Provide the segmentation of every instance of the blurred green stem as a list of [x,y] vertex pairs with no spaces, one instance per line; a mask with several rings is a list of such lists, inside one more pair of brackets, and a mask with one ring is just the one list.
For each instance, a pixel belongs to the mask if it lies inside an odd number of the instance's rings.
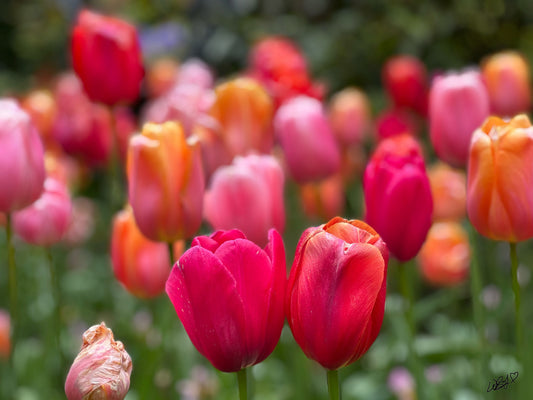
[[8,257],[9,279],[10,305],[11,337],[11,346],[10,367],[12,371],[13,387],[16,388],[16,375],[14,365],[15,352],[18,336],[18,305],[17,300],[18,296],[17,277],[17,272],[15,258],[15,250],[13,244],[12,217],[10,213],[7,213],[6,220],[6,233]]
[[174,247],[172,242],[169,242],[167,243],[170,260],[170,263],[171,267],[173,266],[175,261],[174,256],[175,258],[174,251]]
[[121,186],[120,182],[121,178],[120,173],[118,141],[117,122],[115,115],[115,108],[110,106],[108,107],[111,117],[112,136],[110,154],[108,166],[109,185],[110,195],[110,200],[111,208],[113,213],[122,207],[121,200]]
[[327,373],[327,381],[329,397],[330,400],[340,400],[341,398],[340,386],[339,383],[338,370],[328,370]]
[[245,368],[238,371],[237,374],[239,397],[240,400],[246,400],[248,399],[248,395],[247,374],[247,369]]
[[521,312],[521,301],[520,286],[518,280],[518,261],[516,249],[516,243],[510,243],[510,256],[511,264],[512,284],[512,288],[514,293],[515,305],[515,316],[516,344],[517,352],[519,360],[521,359],[521,355],[524,351],[523,328],[523,324]]
[[51,249],[48,245],[44,247],[50,276],[52,293],[54,302],[53,318],[52,331],[53,336],[57,353],[59,357],[59,370],[62,371],[65,364],[60,342],[61,322],[60,308],[61,300],[60,290],[57,271],[55,266]]

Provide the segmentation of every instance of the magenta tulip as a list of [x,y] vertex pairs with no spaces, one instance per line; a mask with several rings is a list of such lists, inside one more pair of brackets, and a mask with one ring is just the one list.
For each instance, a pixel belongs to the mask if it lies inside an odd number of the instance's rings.
[[225,372],[237,372],[262,361],[273,351],[279,339],[284,321],[284,312],[283,307],[286,282],[285,252],[281,236],[274,230],[269,231],[269,242],[263,250],[249,240],[238,230],[219,231],[210,236],[202,236],[194,238],[191,248],[184,253],[173,268],[166,285],[166,291],[186,331],[197,350],[209,360],[215,368]]

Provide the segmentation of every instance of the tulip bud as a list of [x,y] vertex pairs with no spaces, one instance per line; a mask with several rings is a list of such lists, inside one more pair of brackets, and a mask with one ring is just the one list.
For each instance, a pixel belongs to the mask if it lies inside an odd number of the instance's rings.
[[200,227],[202,216],[202,200],[204,192],[204,180],[199,144],[192,138],[187,141],[180,125],[174,122],[167,122],[163,124],[145,124],[141,134],[131,137],[128,154],[128,176],[129,198],[138,227],[147,238],[156,241],[172,242],[191,237]]
[[11,330],[10,317],[8,313],[0,308],[0,360],[5,360],[9,359],[11,351],[10,330]]
[[219,168],[213,175],[210,188],[205,194],[204,203],[205,219],[217,230],[226,230],[235,228],[241,230],[248,239],[259,245],[266,244],[268,232],[272,227],[281,232],[285,226],[285,213],[283,193],[284,175],[280,165],[274,157],[267,156],[250,155],[246,157],[236,157],[232,165]]
[[275,116],[274,123],[276,134],[283,150],[290,173],[298,183],[303,183],[320,180],[338,171],[340,167],[341,159],[340,152],[335,140],[324,110],[321,103],[317,100],[309,97],[300,96],[292,99],[279,108]]
[[366,209],[365,220],[375,228],[386,243],[391,253],[402,262],[412,259],[418,252],[424,241],[431,224],[433,204],[429,181],[427,176],[420,146],[415,139],[408,135],[402,135],[383,140],[378,146],[366,168],[364,178],[364,193]]
[[1,153],[0,160],[0,212],[9,212],[26,207],[35,201],[41,194],[45,177],[43,145],[37,131],[28,114],[20,108],[16,101],[9,99],[0,99],[0,149]]
[[105,16],[83,9],[79,14],[77,23],[72,32],[71,48],[73,67],[83,84],[84,89],[92,101],[101,102],[110,106],[122,102],[130,103],[136,100],[139,94],[141,81],[144,74],[140,45],[135,27],[126,22],[119,19]]
[[90,327],[83,335],[83,341],[80,352],[72,364],[65,382],[65,392],[68,400],[88,400],[92,399],[113,400],[120,400],[124,399],[129,389],[132,366],[131,358],[126,351],[122,342],[114,340],[112,331],[103,323]]
[[508,122],[496,117],[490,117],[484,123],[473,135],[470,150],[467,183],[467,209],[469,218],[474,227],[483,235],[492,239],[513,242],[523,241],[533,237],[533,160],[533,128],[527,116],[523,115],[518,115]]
[[431,142],[439,158],[452,166],[459,167],[465,167],[468,160],[470,141],[473,133],[489,115],[489,98],[484,84],[478,71],[471,70],[461,73],[452,73],[434,78],[430,92],[430,104],[429,117]]
[[437,286],[452,286],[460,283],[466,280],[469,272],[470,258],[470,248],[468,239],[468,235],[459,223],[453,221],[435,222],[428,233],[427,238],[417,258],[420,269],[424,278],[430,283]]
[[345,187],[342,174],[336,174],[317,183],[308,183],[300,186],[300,196],[305,214],[310,218],[317,217],[323,220],[327,221],[336,216],[343,214],[345,198]]
[[349,221],[336,217],[324,225],[308,228],[302,235],[298,243],[287,287],[286,315],[295,340],[309,358],[318,362],[326,369],[333,370],[346,366],[363,356],[378,336],[383,319],[386,293],[386,278],[388,259],[388,248],[376,232],[365,223],[357,220]]
[[193,345],[218,369],[225,372],[235,372],[263,361],[274,349],[280,337],[284,319],[283,307],[286,282],[285,251],[281,237],[274,229],[269,232],[269,241],[264,250],[249,240],[238,230],[218,231],[209,237],[205,236],[196,237],[192,242],[192,247],[184,253],[173,268],[166,285],[166,291]]
[[446,220],[451,220],[460,221],[466,214],[466,177],[463,171],[453,169],[444,163],[438,162],[429,168],[428,173],[428,177],[430,182],[433,201],[433,221]]
[[367,97],[361,90],[354,88],[347,88],[333,96],[330,103],[329,110],[329,117],[333,132],[340,143],[345,145],[360,144],[364,141],[366,135],[370,127],[371,116],[370,115],[370,105]]

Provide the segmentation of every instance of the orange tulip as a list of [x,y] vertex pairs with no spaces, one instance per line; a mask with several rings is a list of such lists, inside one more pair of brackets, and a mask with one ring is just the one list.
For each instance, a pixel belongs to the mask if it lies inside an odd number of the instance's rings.
[[312,182],[304,184],[300,186],[300,196],[305,214],[310,218],[317,217],[322,220],[327,221],[338,215],[342,215],[344,211],[344,203],[345,199],[344,195],[345,187],[342,174],[335,174],[319,182]]
[[138,227],[145,236],[151,240],[171,242],[193,236],[201,224],[204,187],[205,187],[201,161],[200,148],[195,138],[186,139],[181,125],[175,122],[166,122],[162,124],[146,123],[141,133],[132,137],[129,144],[127,168],[128,172],[129,199]]
[[492,239],[513,242],[523,241],[533,237],[533,210],[531,206],[533,202],[533,128],[526,115],[518,115],[508,122],[496,117],[489,117],[481,127],[474,132],[471,143],[467,184],[467,209],[470,220],[474,227],[483,235]]
[[433,221],[446,220],[452,220],[459,221],[466,215],[466,178],[465,173],[461,170],[456,170],[439,161],[428,169],[428,175],[430,183],[434,206],[433,213]]

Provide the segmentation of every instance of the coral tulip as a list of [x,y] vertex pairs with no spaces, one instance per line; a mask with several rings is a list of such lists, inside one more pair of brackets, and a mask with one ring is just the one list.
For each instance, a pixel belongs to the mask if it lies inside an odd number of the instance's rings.
[[347,88],[335,94],[331,100],[329,107],[329,118],[331,122],[332,129],[339,142],[345,145],[360,144],[364,141],[366,135],[369,130],[371,123],[370,106],[369,101],[365,93],[358,89],[354,88]]
[[43,141],[47,148],[53,147],[52,130],[57,111],[56,103],[52,93],[46,90],[34,90],[29,93],[21,103],[21,107],[30,115]]
[[0,212],[8,213],[26,207],[35,201],[41,194],[45,177],[44,158],[43,146],[38,133],[28,114],[12,99],[0,99],[0,149],[1,153],[0,162]]
[[489,99],[487,91],[478,71],[472,70],[461,73],[452,73],[435,78],[430,89],[430,102],[429,117],[431,142],[439,158],[452,166],[459,167],[465,167],[468,159],[470,141],[473,133],[489,115]]
[[300,186],[300,196],[305,214],[309,217],[317,217],[323,220],[327,221],[337,215],[343,214],[345,199],[345,187],[342,174],[336,174],[316,183],[308,183]]
[[296,341],[308,357],[318,362],[326,369],[334,370],[352,363],[364,355],[378,336],[383,321],[386,292],[386,279],[388,259],[388,252],[386,244],[375,231],[365,223],[357,220],[349,221],[336,217],[324,225],[308,228],[302,235],[298,243],[287,287],[286,312],[290,328]]
[[402,262],[412,259],[418,252],[424,241],[432,221],[433,204],[429,180],[427,176],[420,147],[414,138],[408,135],[402,135],[383,140],[378,146],[366,168],[364,178],[364,193],[366,209],[365,221],[375,228],[386,243],[391,253]]
[[264,250],[249,240],[238,230],[218,231],[209,237],[205,236],[196,237],[192,243],[192,247],[184,253],[173,268],[166,285],[166,291],[190,339],[199,352],[211,362],[215,368],[225,372],[235,372],[258,363],[265,359],[274,349],[280,337],[284,319],[284,301],[286,281],[285,252],[281,237],[274,229],[269,232],[269,242]]
[[131,103],[135,101],[139,94],[141,81],[144,74],[140,45],[135,27],[126,22],[119,19],[105,16],[83,9],[79,14],[77,23],[72,32],[71,48],[73,67],[81,81],[86,92],[91,100],[111,106],[121,102]]
[[283,193],[284,179],[283,170],[275,158],[271,156],[250,155],[245,157],[236,157],[232,165],[219,168],[213,175],[210,188],[205,194],[204,205],[204,213],[207,220],[216,230],[238,229],[242,231],[248,239],[259,245],[264,245],[267,240],[268,231],[272,228],[282,232],[285,225],[285,214]]
[[488,118],[480,129],[476,130],[472,138],[468,168],[467,187],[467,209],[469,218],[474,227],[483,235],[492,239],[513,242],[523,241],[533,237],[533,210],[531,206],[533,202],[533,128],[527,116],[520,115],[507,122],[495,117]]
[[451,220],[460,221],[466,214],[466,174],[461,170],[456,170],[443,163],[440,162],[435,164],[428,169],[428,175],[430,182],[433,201],[433,221],[446,220]]
[[155,98],[163,95],[173,87],[177,79],[179,67],[179,63],[171,58],[164,57],[154,61],[148,68],[145,79],[146,90],[148,97]]
[[200,227],[202,216],[202,201],[204,193],[204,178],[199,144],[192,137],[188,142],[180,125],[174,122],[167,122],[163,124],[145,124],[141,134],[135,135],[131,138],[128,153],[127,167],[129,188],[129,199],[138,227],[145,236],[151,240],[171,242],[191,237]]

